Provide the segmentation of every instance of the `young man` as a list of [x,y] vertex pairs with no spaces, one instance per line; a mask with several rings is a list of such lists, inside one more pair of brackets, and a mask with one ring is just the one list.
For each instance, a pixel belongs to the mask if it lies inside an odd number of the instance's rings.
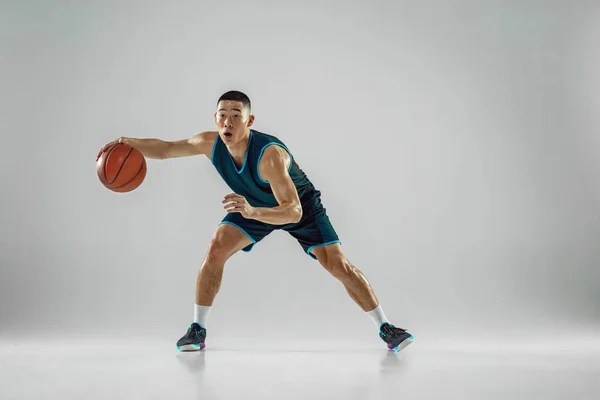
[[411,343],[413,336],[408,332],[389,323],[370,285],[364,276],[344,255],[339,238],[330,222],[320,199],[320,194],[297,164],[288,148],[276,137],[251,129],[255,118],[251,113],[251,103],[246,95],[238,91],[229,91],[219,98],[214,119],[218,130],[199,133],[188,139],[170,142],[154,139],[139,139],[123,137],[106,145],[100,152],[117,143],[125,143],[139,150],[147,158],[162,159],[198,155],[202,154],[208,157],[233,192],[227,195],[222,202],[227,213],[217,228],[197,277],[194,320],[187,332],[177,343],[178,350],[198,350],[205,347],[207,316],[220,287],[225,263],[232,255],[241,250],[248,252],[257,243],[274,230],[285,230],[296,238],[307,254],[314,259],[343,284],[349,295],[373,320],[379,328],[379,335],[391,350],[399,351]]

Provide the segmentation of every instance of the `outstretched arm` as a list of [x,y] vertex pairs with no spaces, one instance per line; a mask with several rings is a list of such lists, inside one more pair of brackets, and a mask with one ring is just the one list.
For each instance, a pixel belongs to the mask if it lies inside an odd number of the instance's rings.
[[302,208],[296,188],[288,172],[289,167],[291,160],[289,154],[279,146],[273,145],[266,149],[258,166],[261,177],[269,182],[274,195],[279,205],[271,208],[255,207],[250,206],[242,196],[235,194],[231,194],[226,196],[223,202],[227,204],[224,208],[229,212],[240,212],[245,218],[254,219],[266,223],[280,225],[299,222],[302,216]]
[[146,158],[155,159],[163,159],[181,157],[203,154],[210,158],[214,141],[217,135],[217,132],[206,131],[195,135],[186,139],[175,141],[166,141],[158,139],[148,138],[140,139],[136,138],[122,137],[105,145],[99,152],[97,158],[98,159],[103,151],[115,144],[119,143],[123,143],[135,148],[141,152]]

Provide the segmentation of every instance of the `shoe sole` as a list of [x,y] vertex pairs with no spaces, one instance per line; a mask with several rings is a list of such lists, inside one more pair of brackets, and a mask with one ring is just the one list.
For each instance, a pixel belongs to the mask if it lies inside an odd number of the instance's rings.
[[201,344],[191,344],[179,346],[177,346],[177,349],[180,351],[197,351],[201,350],[205,348],[205,344],[203,343]]
[[392,345],[388,344],[388,349],[394,351],[394,352],[398,352],[402,350],[412,343],[414,338],[412,335],[411,336],[403,341],[398,345],[394,347]]

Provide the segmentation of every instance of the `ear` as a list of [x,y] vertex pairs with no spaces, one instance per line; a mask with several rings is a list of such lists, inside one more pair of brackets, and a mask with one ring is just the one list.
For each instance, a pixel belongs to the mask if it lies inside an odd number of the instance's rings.
[[215,111],[214,116],[214,122],[216,126],[217,124],[217,114]]
[[250,115],[248,119],[247,126],[248,127],[252,126],[252,125],[254,121],[255,117],[254,115]]

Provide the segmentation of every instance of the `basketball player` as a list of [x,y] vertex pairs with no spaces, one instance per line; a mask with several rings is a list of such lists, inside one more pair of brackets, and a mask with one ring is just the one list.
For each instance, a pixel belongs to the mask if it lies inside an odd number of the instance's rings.
[[289,149],[278,138],[252,129],[255,117],[251,113],[251,101],[245,94],[238,91],[229,91],[219,98],[214,116],[217,130],[199,133],[188,139],[169,142],[156,139],[139,139],[123,137],[106,145],[100,152],[117,142],[127,144],[139,150],[146,158],[161,159],[200,155],[206,155],[233,192],[225,196],[222,202],[227,213],[217,228],[197,277],[194,320],[187,332],[177,343],[178,350],[199,350],[205,347],[207,317],[220,286],[226,261],[240,250],[249,252],[253,246],[275,230],[285,230],[298,241],[308,256],[316,260],[344,286],[349,295],[373,320],[379,329],[379,336],[393,351],[399,351],[411,343],[413,336],[405,330],[394,326],[388,320],[371,286],[363,274],[344,255],[341,244],[320,200],[320,191],[316,189],[298,165]]

